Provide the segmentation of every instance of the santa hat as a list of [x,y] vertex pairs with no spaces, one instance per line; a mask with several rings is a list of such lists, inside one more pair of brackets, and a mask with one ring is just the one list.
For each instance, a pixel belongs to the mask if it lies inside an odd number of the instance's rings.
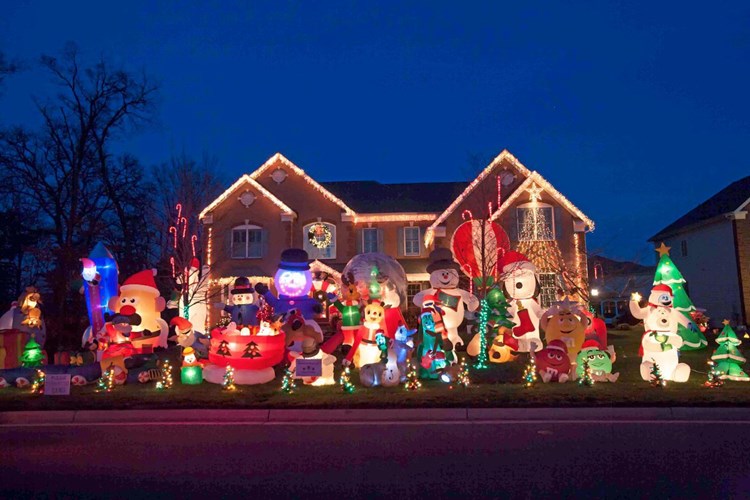
[[195,353],[195,351],[193,347],[191,347],[189,346],[185,348],[182,353],[183,357],[185,357],[196,354]]
[[660,285],[656,285],[652,288],[652,292],[665,292],[669,294],[671,296],[673,296],[673,291],[671,287],[665,284],[658,284]]
[[160,293],[156,286],[154,278],[156,274],[156,269],[149,269],[137,273],[129,277],[120,287],[120,291],[143,291],[158,296]]
[[527,269],[532,271],[536,271],[536,267],[529,260],[525,255],[519,252],[511,250],[504,253],[498,264],[504,274],[508,274],[517,269]]
[[189,331],[193,326],[191,322],[185,318],[181,317],[174,317],[170,322],[170,326],[175,326],[176,331],[181,332]]
[[596,340],[590,339],[584,342],[581,348],[580,352],[582,352],[590,350],[600,350],[600,345]]
[[566,354],[567,354],[567,347],[565,343],[561,340],[557,339],[550,341],[547,346],[547,349],[552,350],[558,350]]

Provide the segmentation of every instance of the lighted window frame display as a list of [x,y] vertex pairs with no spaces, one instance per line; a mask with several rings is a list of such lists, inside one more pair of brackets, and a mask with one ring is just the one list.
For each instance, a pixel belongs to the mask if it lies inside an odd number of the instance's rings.
[[361,238],[362,236],[362,253],[372,253],[380,251],[378,244],[378,228],[363,228]]
[[403,234],[404,256],[420,256],[420,228],[417,226],[408,226],[403,228]]
[[542,308],[548,308],[556,301],[557,285],[557,275],[554,273],[539,273],[538,275],[540,286],[539,302]]
[[550,205],[537,202],[533,202],[525,204],[516,207],[518,236],[518,241],[553,241],[555,238],[554,215],[554,208]]
[[[302,227],[302,234],[303,248],[312,259],[336,259],[336,225],[325,222],[315,221]],[[312,227],[319,224],[321,224],[327,227],[331,234],[331,242],[326,248],[318,248],[309,241],[309,232]]]
[[263,230],[259,226],[253,225],[236,226],[232,230],[232,238],[230,254],[233,259],[254,258],[263,258]]

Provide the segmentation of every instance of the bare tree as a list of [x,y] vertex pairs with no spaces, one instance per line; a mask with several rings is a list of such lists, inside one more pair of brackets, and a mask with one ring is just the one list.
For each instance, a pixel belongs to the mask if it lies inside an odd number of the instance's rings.
[[137,210],[147,198],[142,181],[142,172],[131,157],[113,158],[111,151],[113,143],[135,127],[147,123],[157,88],[143,76],[137,77],[123,70],[111,70],[103,59],[91,66],[81,66],[76,46],[67,45],[60,59],[43,55],[40,62],[60,91],[52,98],[34,100],[43,123],[39,130],[31,131],[16,127],[0,132],[0,172],[3,183],[10,184],[23,211],[38,215],[42,224],[49,228],[54,267],[48,278],[48,285],[53,291],[53,301],[47,301],[57,307],[55,316],[71,323],[50,330],[72,332],[80,327],[79,323],[81,300],[70,292],[70,282],[77,276],[79,269],[78,259],[87,252],[99,238],[109,236],[117,239],[123,254],[129,258],[137,253],[132,248],[138,241],[134,220],[142,215]]
[[19,63],[12,61],[8,60],[4,53],[0,51],[0,85],[9,76],[19,71],[20,67]]
[[160,265],[162,276],[172,276],[167,285],[179,293],[182,310],[178,313],[186,317],[191,317],[190,310],[193,306],[210,302],[212,297],[208,284],[209,275],[202,253],[202,227],[197,217],[201,210],[219,195],[223,187],[218,174],[218,163],[216,159],[204,154],[200,161],[196,161],[183,152],[154,170],[154,176],[160,188],[159,205],[154,222],[162,239]]

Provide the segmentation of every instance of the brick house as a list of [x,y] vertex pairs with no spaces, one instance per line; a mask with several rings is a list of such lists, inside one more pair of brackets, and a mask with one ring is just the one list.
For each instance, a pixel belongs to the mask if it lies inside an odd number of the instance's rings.
[[662,241],[671,248],[670,256],[686,280],[686,290],[696,307],[706,309],[712,326],[720,326],[723,319],[729,319],[733,325],[747,325],[750,308],[750,220],[747,215],[750,204],[750,175],[731,184],[660,231],[648,240],[658,246]]
[[[246,276],[253,282],[262,281],[271,284],[282,250],[291,247],[303,247],[311,257],[313,269],[326,271],[336,277],[354,255],[365,252],[382,252],[397,258],[407,272],[409,299],[427,285],[428,275],[425,270],[430,251],[436,247],[448,247],[454,232],[470,213],[487,213],[505,229],[514,249],[519,240],[534,238],[547,240],[559,249],[560,266],[542,273],[543,301],[553,301],[555,290],[560,285],[562,266],[586,289],[587,273],[585,233],[594,229],[594,223],[545,180],[539,173],[528,169],[507,151],[503,151],[471,182],[454,182],[387,184],[371,181],[318,182],[278,152],[252,173],[243,175],[200,213],[199,218],[204,226],[202,246],[205,262],[210,268],[211,287],[222,287],[221,293],[225,298],[235,277]],[[540,215],[541,229],[529,237],[521,220],[527,220],[530,203]],[[330,244],[321,250],[309,242],[314,232],[330,239]],[[212,310],[208,321],[212,324],[218,319],[218,313]]]

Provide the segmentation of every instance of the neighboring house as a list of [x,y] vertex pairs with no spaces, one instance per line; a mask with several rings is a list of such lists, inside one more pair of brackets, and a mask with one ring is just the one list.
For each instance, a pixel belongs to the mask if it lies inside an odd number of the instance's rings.
[[[429,252],[436,247],[448,247],[454,232],[470,211],[486,213],[491,202],[492,216],[507,231],[514,249],[519,239],[545,239],[559,247],[558,255],[585,288],[587,267],[585,233],[592,230],[595,224],[536,172],[529,170],[507,151],[503,151],[471,182],[436,182],[385,184],[373,181],[318,182],[278,152],[255,171],[240,178],[201,212],[199,217],[205,228],[202,243],[206,262],[210,267],[211,286],[221,286],[225,298],[235,277],[248,276],[252,282],[263,281],[271,284],[282,250],[291,247],[303,247],[311,257],[313,269],[325,271],[337,277],[349,260],[358,253],[382,252],[397,258],[407,272],[409,300],[427,284],[429,276],[426,272]],[[545,301],[553,300],[560,283],[562,272],[545,272],[541,278]],[[531,206],[541,214],[535,231],[519,231],[518,227],[529,218]],[[327,242],[330,236],[330,243],[320,250],[310,240]],[[209,323],[214,324],[219,314],[213,310]]]
[[629,300],[632,293],[637,292],[647,298],[652,287],[656,268],[655,266],[645,266],[634,262],[618,261],[601,256],[589,256],[589,280],[591,288],[591,303],[600,317],[609,325],[615,325],[623,323],[635,324],[639,321],[631,316],[629,309]]
[[747,213],[750,208],[750,175],[731,184],[671,224],[648,240],[658,246],[662,241],[671,248],[670,257],[687,281],[686,290],[696,307],[705,309],[712,326],[720,326],[723,319],[728,319],[735,325],[747,324],[750,311],[750,220]]

